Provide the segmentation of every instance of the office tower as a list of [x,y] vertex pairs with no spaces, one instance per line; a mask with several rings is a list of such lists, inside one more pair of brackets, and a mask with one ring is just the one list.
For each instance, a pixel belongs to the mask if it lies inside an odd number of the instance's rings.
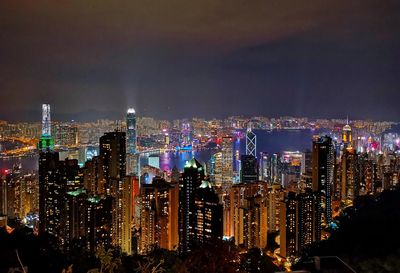
[[137,144],[136,121],[136,113],[134,109],[135,108],[129,108],[127,112],[126,120],[127,128],[126,134],[127,140],[127,153],[130,154],[136,154]]
[[260,159],[259,163],[260,165],[259,180],[263,180],[272,183],[271,170],[271,165],[270,156],[265,152],[261,152],[260,155]]
[[52,137],[51,136],[51,120],[50,105],[48,104],[43,104],[42,107],[42,132],[38,145],[38,149],[41,150],[53,149],[54,147],[54,141]]
[[272,154],[270,159],[271,171],[271,175],[272,183],[276,183],[281,184],[282,180],[282,165],[280,157],[280,155],[275,153],[276,154]]
[[326,225],[331,222],[332,212],[332,204],[331,202],[334,174],[335,156],[334,145],[331,138],[328,136],[322,136],[313,140],[312,157],[312,190],[321,194],[319,196],[321,202],[320,205],[322,209],[321,220],[321,225]]
[[215,153],[210,160],[210,164],[209,175],[210,180],[219,188],[222,188],[223,184],[223,172],[222,174],[223,169],[222,152],[217,152],[219,153]]
[[341,163],[341,199],[342,203],[346,206],[351,205],[356,197],[358,196],[359,190],[359,174],[358,157],[355,149],[348,147],[343,152]]
[[179,194],[179,251],[182,253],[187,253],[191,251],[192,246],[194,242],[194,232],[196,220],[196,216],[194,212],[196,211],[195,202],[195,197],[194,195],[195,189],[199,187],[204,179],[205,175],[204,170],[202,166],[196,159],[193,158],[189,161],[188,161],[184,167],[184,170],[181,182]]
[[139,248],[139,253],[144,255],[149,253],[156,248],[160,248],[170,250],[172,251],[177,249],[179,241],[178,238],[178,212],[179,184],[175,183],[169,183],[160,177],[155,177],[151,184],[142,184],[141,191],[141,212]]
[[131,242],[125,240],[130,240],[124,234],[125,225],[129,225],[132,223],[124,223],[124,219],[127,219],[126,213],[129,213],[130,210],[124,209],[131,205],[128,200],[124,195],[124,192],[127,188],[125,179],[126,173],[126,136],[125,132],[114,131],[116,132],[105,133],[100,139],[100,155],[102,163],[101,180],[102,178],[105,188],[105,194],[113,198],[112,215],[112,244],[117,247],[121,247],[122,251],[126,253],[130,253],[130,248]]
[[312,152],[309,150],[307,150],[302,153],[301,168],[301,174],[306,175],[311,175],[312,173]]
[[233,150],[232,137],[226,136],[222,138],[221,149],[221,154],[222,168],[221,172],[222,176],[222,185],[223,191],[229,191],[232,185],[233,181]]
[[203,180],[200,186],[194,190],[195,210],[190,213],[194,214],[195,220],[193,232],[193,241],[200,244],[208,242],[209,243],[215,240],[222,240],[223,234],[223,225],[222,221],[223,213],[223,208],[221,204],[219,204],[219,199],[218,195],[214,190],[210,182]]
[[349,122],[347,118],[347,122],[345,126],[343,127],[342,132],[342,142],[344,146],[344,148],[348,148],[347,147],[352,145],[353,138],[352,137],[352,129],[349,123]]
[[136,155],[137,151],[137,138],[136,117],[136,113],[134,109],[133,108],[129,108],[127,112],[126,120],[126,124],[127,128],[126,132],[127,142],[126,140],[127,148],[126,146],[127,160],[127,174],[130,175],[138,175],[138,159]]
[[247,131],[246,134],[246,155],[251,155],[255,157],[255,158],[257,157],[256,146],[256,135],[252,132],[251,125],[248,125]]
[[64,217],[65,209],[64,205],[65,205],[64,199],[66,191],[66,181],[61,179],[59,168],[60,163],[59,160],[59,153],[49,150],[45,151],[41,151],[39,154],[39,232],[47,232],[56,236],[56,237],[63,238]]
[[268,198],[268,182],[258,182],[256,183],[245,183],[235,184],[232,188],[230,194],[230,200],[231,218],[230,220],[233,226],[233,234],[235,243],[237,246],[241,246],[247,249],[256,248],[264,249],[267,243],[268,223],[268,207],[269,203]]
[[241,182],[246,183],[250,183],[256,181],[258,178],[258,172],[257,159],[252,155],[242,155],[241,158]]
[[301,168],[302,154],[298,152],[286,151],[285,150],[282,154],[280,162],[281,162],[281,170],[282,176],[281,174],[282,179],[281,183],[284,188],[287,188],[291,190],[296,190],[298,187],[298,181],[300,180],[301,172]]
[[283,202],[282,200],[280,211],[280,244],[280,255],[283,257],[289,257],[297,255],[298,245],[298,218],[297,220],[298,212],[298,208],[297,203],[296,196],[294,192],[289,192],[287,196]]

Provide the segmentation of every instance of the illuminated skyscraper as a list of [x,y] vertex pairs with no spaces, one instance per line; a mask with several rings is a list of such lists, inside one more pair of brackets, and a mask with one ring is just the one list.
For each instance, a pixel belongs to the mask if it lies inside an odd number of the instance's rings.
[[318,240],[322,231],[318,229],[320,226],[317,218],[319,206],[318,201],[318,193],[313,193],[311,188],[307,188],[304,192],[297,195],[293,192],[289,192],[285,199],[281,204],[280,229],[280,254],[285,257],[290,257],[297,256],[303,251],[305,247]]
[[129,108],[127,112],[126,122],[127,126],[127,153],[130,154],[136,154],[137,144],[136,121],[136,113],[134,109],[133,108]]
[[68,191],[65,196],[66,206],[65,204],[66,214],[65,229],[65,233],[64,237],[66,245],[68,249],[70,243],[74,240],[80,240],[86,237],[88,225],[87,220],[87,197],[85,189],[80,188],[72,191]]
[[139,250],[139,254],[147,254],[156,248],[160,248],[170,250],[172,251],[177,249],[179,241],[178,238],[178,210],[179,184],[175,183],[169,183],[162,178],[158,177],[155,177],[151,184],[142,184],[141,191],[140,233]]
[[345,148],[352,145],[353,138],[352,137],[352,129],[349,123],[348,118],[346,124],[343,128],[342,133],[342,143],[343,143]]
[[64,222],[63,224],[65,210],[64,205],[64,196],[66,192],[66,181],[61,178],[59,167],[59,153],[48,150],[46,151],[41,151],[39,155],[39,232],[47,232],[61,239],[63,235]]
[[43,104],[42,107],[42,132],[40,140],[38,144],[39,151],[40,150],[54,149],[54,142],[51,136],[51,122],[50,105],[48,104]]
[[298,237],[299,235],[298,244],[299,252],[306,246],[310,244],[315,241],[315,210],[316,206],[315,201],[315,196],[312,191],[311,188],[307,188],[304,193],[302,193],[297,196],[298,200]]
[[281,203],[284,199],[284,192],[281,185],[279,184],[273,184],[269,187],[268,194],[268,203],[269,201],[268,208],[268,231],[273,232],[275,232],[279,231],[280,227],[280,209]]
[[246,155],[251,155],[255,157],[255,158],[257,157],[256,146],[256,135],[252,132],[251,125],[249,125],[247,129],[246,136]]
[[231,222],[233,226],[233,234],[236,246],[241,246],[247,249],[256,248],[264,249],[267,243],[268,221],[268,188],[269,186],[267,182],[257,182],[255,183],[242,183],[233,185],[230,195]]
[[250,183],[256,181],[258,178],[258,170],[257,159],[252,155],[242,155],[241,158],[241,182],[246,183]]
[[328,136],[322,136],[313,140],[312,157],[312,190],[319,193],[321,214],[321,225],[326,225],[330,223],[332,219],[332,193],[334,174],[335,156],[335,152],[334,145],[332,139]]
[[195,189],[194,200],[195,198],[195,210],[191,212],[195,218],[195,222],[193,226],[193,241],[200,244],[208,242],[212,242],[214,240],[221,240],[223,235],[223,225],[222,221],[223,213],[223,208],[221,204],[219,204],[219,198],[217,194],[214,190],[210,182],[203,180],[200,186]]
[[43,104],[42,107],[42,136],[50,136],[51,134],[51,120],[50,109],[50,105],[48,104]]
[[194,243],[195,227],[197,219],[195,213],[196,209],[195,202],[195,189],[199,187],[204,179],[205,178],[205,174],[203,166],[193,157],[190,161],[188,161],[184,167],[183,178],[181,182],[179,194],[179,251],[182,253],[186,253],[190,252],[193,244]]
[[[7,183],[6,178],[5,176],[8,171],[7,172],[3,171],[5,172],[0,173],[0,227],[1,227],[6,224],[7,220],[6,221],[7,217]],[[2,224],[2,219],[5,222],[3,223]]]
[[286,257],[296,256],[298,248],[298,208],[297,203],[296,196],[294,192],[289,192],[287,198],[281,203],[280,210],[281,215],[280,218],[280,253],[281,256]]
[[349,147],[344,150],[341,161],[341,200],[346,206],[352,204],[354,200],[358,195],[359,191],[359,175],[358,156],[355,149]]
[[126,132],[127,142],[126,140],[127,166],[127,174],[130,175],[138,175],[138,157],[136,156],[137,150],[137,146],[136,113],[134,109],[135,108],[129,108],[127,112],[126,120],[126,124],[127,128]]
[[[127,208],[131,206],[130,199],[131,199],[130,188],[129,182],[125,180],[126,172],[126,134],[123,132],[116,131],[114,132],[105,133],[100,139],[100,156],[102,164],[101,169],[102,177],[106,195],[113,197],[112,222],[112,244],[117,247],[121,247],[122,251],[126,253],[131,253],[131,244],[129,236],[125,236],[126,232],[125,229],[129,227],[130,229],[131,221],[130,219],[127,224],[126,220],[130,216],[126,216],[131,212]],[[127,195],[126,191],[129,191]]]
[[232,137],[227,136],[222,138],[221,148],[222,160],[222,168],[221,172],[222,176],[222,186],[224,191],[229,191],[232,185],[233,181],[233,150]]

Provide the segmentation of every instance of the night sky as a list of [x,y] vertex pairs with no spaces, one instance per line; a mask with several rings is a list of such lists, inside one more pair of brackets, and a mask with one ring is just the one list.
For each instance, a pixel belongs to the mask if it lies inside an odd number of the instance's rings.
[[80,120],[103,118],[121,118],[129,105],[135,107],[139,115],[166,119],[190,117],[223,117],[231,115],[261,115],[270,116],[289,115],[315,117],[342,118],[348,115],[352,118],[383,120],[400,120],[400,1],[329,1],[293,0],[284,1],[230,0],[79,0],[75,1],[1,0],[0,5],[0,119],[15,120],[39,120],[41,103],[52,103],[54,119],[63,120],[71,119]]

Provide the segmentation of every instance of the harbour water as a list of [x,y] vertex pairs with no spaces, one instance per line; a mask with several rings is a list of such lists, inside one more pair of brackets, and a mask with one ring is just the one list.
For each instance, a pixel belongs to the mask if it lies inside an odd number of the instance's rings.
[[[254,131],[257,137],[257,153],[260,152],[275,153],[285,151],[303,151],[307,149],[311,149],[312,137],[317,132],[310,130],[275,130],[271,131],[259,130]],[[216,150],[202,150],[204,151],[182,152],[170,152],[159,155],[160,159],[160,168],[166,170],[171,169],[175,166],[182,171],[185,162],[194,157],[200,162],[203,163],[207,162],[215,151]],[[31,156],[29,157],[4,159],[0,159],[0,169],[11,168],[15,163],[21,163],[23,170],[38,170],[38,156]],[[234,151],[239,150],[241,155],[245,153],[245,139],[235,141],[234,146]],[[146,156],[142,156],[141,162],[145,164],[147,160]]]

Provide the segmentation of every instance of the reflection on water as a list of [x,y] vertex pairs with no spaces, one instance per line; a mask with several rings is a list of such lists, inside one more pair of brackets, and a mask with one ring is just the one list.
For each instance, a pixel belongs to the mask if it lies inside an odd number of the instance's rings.
[[[257,137],[257,152],[265,152],[272,153],[281,152],[286,150],[299,151],[303,151],[306,149],[311,149],[312,140],[312,136],[317,133],[316,131],[306,130],[276,130],[272,131],[254,130]],[[208,161],[215,150],[203,150],[205,151],[191,152],[172,152],[160,154],[160,168],[164,170],[170,170],[175,166],[180,170],[182,170],[185,164],[185,162],[194,157],[203,164]],[[0,169],[11,168],[16,163],[21,163],[24,170],[38,170],[38,156],[31,156],[31,157],[7,159],[0,159]],[[234,151],[239,150],[240,154],[245,154],[245,140],[242,139],[234,142]],[[148,164],[148,156],[141,156],[141,165]]]

